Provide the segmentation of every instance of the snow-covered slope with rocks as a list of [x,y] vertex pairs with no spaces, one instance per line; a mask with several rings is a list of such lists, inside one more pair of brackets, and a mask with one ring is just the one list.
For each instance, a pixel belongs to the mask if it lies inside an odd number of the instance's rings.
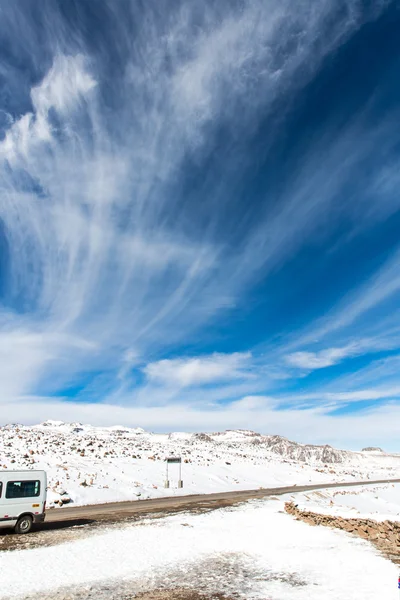
[[[382,452],[353,452],[336,450],[328,446],[301,445],[278,436],[264,436],[248,430],[228,431],[213,434],[193,433],[152,434],[139,428],[112,427],[102,428],[74,423],[48,421],[36,426],[10,425],[0,428],[0,469],[46,469],[49,479],[49,502],[54,503],[69,499],[76,504],[83,504],[156,497],[178,494],[204,493],[281,485],[400,477],[400,455],[389,455]],[[164,459],[170,455],[182,457],[183,489],[177,489],[178,465],[169,465],[170,488],[165,490],[166,466]]]

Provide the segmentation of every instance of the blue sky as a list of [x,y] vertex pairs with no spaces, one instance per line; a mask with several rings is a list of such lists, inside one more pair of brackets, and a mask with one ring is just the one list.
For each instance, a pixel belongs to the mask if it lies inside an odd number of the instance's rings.
[[327,0],[294,2],[287,0],[210,1],[156,0],[139,1],[41,0],[39,11],[32,1],[2,1],[0,10],[0,421],[33,423],[48,418],[105,425],[118,423],[158,430],[214,430],[243,427],[285,435],[303,442],[328,443],[351,448],[374,444],[399,451],[400,387],[400,80],[399,3],[387,1]]

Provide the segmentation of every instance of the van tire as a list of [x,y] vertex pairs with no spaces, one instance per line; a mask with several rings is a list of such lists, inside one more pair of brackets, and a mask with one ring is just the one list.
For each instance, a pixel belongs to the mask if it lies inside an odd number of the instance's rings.
[[22,515],[24,516],[20,517],[16,525],[15,526],[14,530],[16,534],[25,534],[30,532],[32,528],[33,520],[33,518],[29,515]]

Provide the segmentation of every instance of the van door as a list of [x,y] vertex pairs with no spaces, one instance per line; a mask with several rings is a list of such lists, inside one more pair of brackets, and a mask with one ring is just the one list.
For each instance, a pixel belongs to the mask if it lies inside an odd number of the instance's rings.
[[3,492],[4,499],[8,515],[14,519],[18,519],[20,515],[26,513],[33,514],[38,511],[40,506],[41,482],[39,479],[33,479],[31,480],[18,480],[8,481],[6,484],[6,488]]

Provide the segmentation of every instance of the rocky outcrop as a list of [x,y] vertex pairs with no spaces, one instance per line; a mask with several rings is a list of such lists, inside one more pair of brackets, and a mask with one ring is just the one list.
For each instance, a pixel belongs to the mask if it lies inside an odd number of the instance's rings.
[[[227,430],[224,432],[218,432],[209,435],[207,441],[212,440],[218,444],[226,444],[232,447],[247,444],[267,450],[288,460],[312,465],[315,464],[340,464],[352,460],[357,455],[353,452],[334,448],[329,445],[323,445],[303,444],[292,441],[280,435],[263,435],[250,430]],[[192,439],[200,439],[193,437],[197,434],[193,434]],[[198,434],[202,436],[206,434]]]
[[297,519],[314,526],[319,525],[340,529],[358,536],[371,542],[389,558],[398,564],[400,561],[400,523],[386,520],[381,522],[375,521],[371,519],[345,518],[334,516],[321,514],[305,510],[299,509],[297,505],[292,502],[285,502],[285,511]]
[[203,433],[195,433],[192,435],[192,439],[197,441],[204,442],[211,442],[213,441],[211,437],[207,434]]
[[262,436],[262,442],[267,448],[273,452],[291,460],[308,463],[335,464],[342,463],[353,456],[352,452],[335,449],[329,445],[317,446],[319,445],[303,444],[297,443],[278,435],[270,435],[268,436]]

